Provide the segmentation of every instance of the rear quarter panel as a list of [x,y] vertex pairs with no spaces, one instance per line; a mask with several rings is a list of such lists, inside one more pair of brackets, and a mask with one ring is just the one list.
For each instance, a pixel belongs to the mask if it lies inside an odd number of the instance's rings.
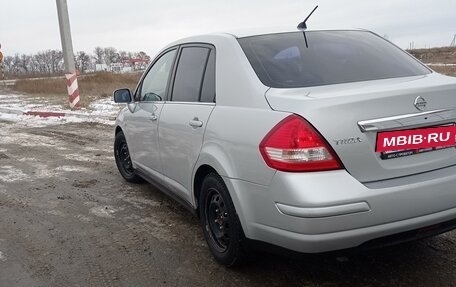
[[208,164],[218,171],[222,176],[230,178],[243,180],[263,185],[268,185],[276,171],[268,167],[261,156],[259,149],[259,144],[267,133],[279,122],[289,114],[285,113],[261,109],[233,107],[217,106],[214,110],[212,114],[206,130],[204,141],[197,165],[198,167],[204,164]]

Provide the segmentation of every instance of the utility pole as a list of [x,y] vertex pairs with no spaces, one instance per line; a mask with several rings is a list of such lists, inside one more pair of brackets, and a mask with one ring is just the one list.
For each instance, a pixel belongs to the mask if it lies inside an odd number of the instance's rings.
[[80,107],[79,91],[78,87],[76,70],[75,65],[73,48],[71,34],[69,18],[67,0],[56,0],[59,23],[61,39],[65,68],[65,75],[67,79],[67,87],[68,91],[70,108],[75,109],[79,109]]
[[455,47],[456,45],[456,34],[455,34],[453,39],[450,45],[450,47]]

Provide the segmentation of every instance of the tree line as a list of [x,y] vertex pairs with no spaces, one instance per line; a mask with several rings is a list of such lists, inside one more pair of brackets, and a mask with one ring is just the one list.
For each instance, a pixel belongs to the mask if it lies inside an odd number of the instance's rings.
[[[7,74],[11,76],[34,75],[53,75],[62,74],[64,71],[63,52],[59,50],[47,50],[32,54],[16,54],[13,56],[5,56],[3,60],[4,69]],[[136,52],[119,51],[112,47],[108,47],[104,48],[100,47],[96,47],[93,51],[93,53],[87,53],[83,51],[77,52],[74,56],[76,69],[83,73],[95,70],[97,64],[105,64],[108,66],[114,63],[121,63],[130,59],[139,59],[148,61],[150,58],[144,51]]]

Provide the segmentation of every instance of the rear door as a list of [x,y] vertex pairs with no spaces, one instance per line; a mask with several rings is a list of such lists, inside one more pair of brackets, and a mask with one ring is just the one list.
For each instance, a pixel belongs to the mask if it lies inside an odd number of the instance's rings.
[[186,45],[181,47],[173,81],[173,87],[170,100],[164,106],[160,118],[159,133],[160,155],[163,166],[163,173],[165,177],[165,181],[172,190],[178,195],[191,203],[192,177],[192,172],[200,151],[206,126],[210,115],[215,106],[215,50],[212,46],[202,45]]

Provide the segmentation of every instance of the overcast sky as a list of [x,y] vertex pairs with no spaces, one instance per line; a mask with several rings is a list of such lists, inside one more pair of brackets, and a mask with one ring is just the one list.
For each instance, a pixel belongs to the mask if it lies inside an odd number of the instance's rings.
[[[119,50],[136,51],[144,51],[153,56],[163,46],[181,37],[204,33],[256,27],[295,27],[318,3],[319,7],[308,22],[309,28],[363,28],[371,30],[381,35],[388,35],[389,39],[406,49],[412,41],[416,47],[441,46],[448,46],[456,32],[456,0],[436,0],[432,1],[416,0],[381,0],[377,1],[347,0],[340,1],[332,0],[314,1],[292,0],[147,0],[68,0],[74,50],[92,52],[95,46],[114,47]],[[30,53],[50,49],[61,49],[55,0],[10,0],[1,2],[0,31],[0,41],[3,53],[10,56],[16,53]]]

